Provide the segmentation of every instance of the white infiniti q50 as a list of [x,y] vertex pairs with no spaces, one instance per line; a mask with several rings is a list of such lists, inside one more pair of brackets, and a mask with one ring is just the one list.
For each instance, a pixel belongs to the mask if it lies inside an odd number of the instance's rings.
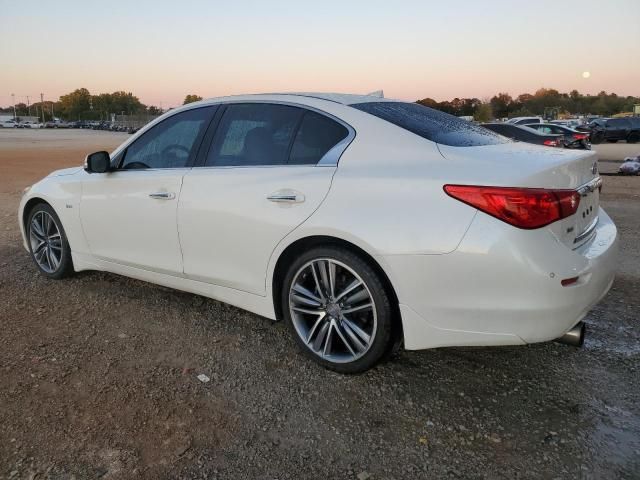
[[343,372],[359,372],[371,367],[401,341],[407,350],[445,346],[522,344],[560,339],[579,345],[584,333],[581,319],[606,293],[613,282],[617,250],[617,228],[599,205],[600,182],[595,152],[556,149],[512,142],[485,129],[420,105],[367,96],[328,94],[269,94],[228,97],[201,101],[171,111],[151,123],[110,154],[100,151],[88,156],[84,167],[58,170],[25,191],[18,215],[25,245],[41,273],[56,279],[80,270],[104,270],[217,299],[269,318],[286,320],[301,349],[324,366]]

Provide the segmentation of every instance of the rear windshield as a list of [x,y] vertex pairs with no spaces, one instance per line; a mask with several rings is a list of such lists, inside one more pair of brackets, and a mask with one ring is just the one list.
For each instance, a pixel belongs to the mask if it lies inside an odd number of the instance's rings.
[[391,102],[370,102],[351,105],[352,107],[380,118],[409,131],[426,139],[444,145],[460,147],[492,145],[511,142],[511,141],[488,130],[449,114],[415,103]]

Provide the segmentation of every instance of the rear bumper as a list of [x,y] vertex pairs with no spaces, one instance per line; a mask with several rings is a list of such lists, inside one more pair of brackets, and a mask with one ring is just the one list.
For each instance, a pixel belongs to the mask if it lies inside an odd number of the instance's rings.
[[[399,298],[407,350],[444,346],[525,344],[556,339],[573,327],[607,293],[613,282],[616,267],[618,246],[616,226],[601,208],[594,236],[578,249],[572,250],[557,240],[548,229],[529,231],[516,229],[484,214],[477,215],[457,250],[446,255],[396,255],[383,257]],[[578,276],[578,282],[562,287],[561,280]]]

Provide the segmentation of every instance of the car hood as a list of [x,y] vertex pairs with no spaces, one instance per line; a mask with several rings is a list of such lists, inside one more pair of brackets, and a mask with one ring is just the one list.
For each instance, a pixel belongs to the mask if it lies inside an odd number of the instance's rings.
[[50,173],[47,177],[55,177],[73,175],[78,173],[84,169],[81,167],[70,167],[72,168],[67,168],[54,171]]

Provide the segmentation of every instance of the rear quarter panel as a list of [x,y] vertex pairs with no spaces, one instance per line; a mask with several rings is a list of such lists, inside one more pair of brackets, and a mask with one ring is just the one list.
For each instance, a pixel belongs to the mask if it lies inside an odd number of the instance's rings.
[[417,254],[444,254],[455,250],[475,214],[475,210],[447,196],[442,188],[449,177],[449,163],[440,153],[436,144],[367,114],[372,119],[365,128],[357,128],[356,139],[342,156],[329,193],[319,209],[295,232],[297,236],[318,234],[335,236],[362,245],[371,255]]

